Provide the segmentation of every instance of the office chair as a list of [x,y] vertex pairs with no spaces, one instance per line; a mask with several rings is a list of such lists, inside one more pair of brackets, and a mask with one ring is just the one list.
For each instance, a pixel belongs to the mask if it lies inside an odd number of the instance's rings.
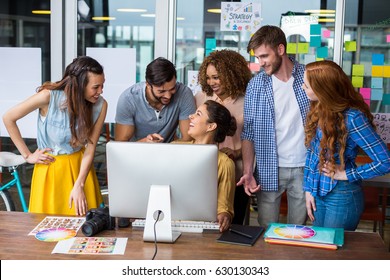
[[[387,188],[374,187],[370,186],[363,186],[363,189],[365,201],[365,207],[364,211],[361,216],[360,220],[366,220],[373,221],[373,230],[375,233],[377,229],[377,225],[379,225],[379,233],[383,240],[384,237],[384,230],[386,214],[387,198]],[[380,201],[380,197],[382,193],[381,203]]]

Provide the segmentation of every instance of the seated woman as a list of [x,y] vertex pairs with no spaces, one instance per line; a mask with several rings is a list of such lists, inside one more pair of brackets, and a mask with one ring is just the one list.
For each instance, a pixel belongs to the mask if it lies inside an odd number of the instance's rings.
[[[189,116],[190,122],[188,133],[194,140],[190,143],[197,144],[217,144],[223,142],[226,136],[230,136],[234,135],[236,128],[236,121],[234,117],[232,117],[228,109],[222,105],[212,100],[209,100],[199,106],[195,113]],[[233,209],[235,189],[235,168],[233,160],[228,157],[225,153],[218,152],[218,195],[217,218],[221,232],[229,229],[234,213]],[[189,143],[180,141],[176,143]]]

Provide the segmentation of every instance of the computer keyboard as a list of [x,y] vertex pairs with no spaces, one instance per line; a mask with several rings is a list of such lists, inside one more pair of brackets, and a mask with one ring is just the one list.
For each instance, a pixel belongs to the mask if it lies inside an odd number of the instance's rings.
[[[173,231],[186,232],[190,232],[201,233],[205,231],[210,231],[219,232],[219,224],[216,222],[193,221],[172,221],[172,229]],[[132,222],[132,227],[135,228],[144,228],[145,226],[145,219],[137,219]]]

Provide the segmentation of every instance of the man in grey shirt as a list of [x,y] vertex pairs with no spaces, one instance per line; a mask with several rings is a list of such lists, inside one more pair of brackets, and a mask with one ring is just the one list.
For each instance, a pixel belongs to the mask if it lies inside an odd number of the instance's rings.
[[115,141],[163,142],[170,142],[176,138],[177,127],[179,127],[181,139],[187,141],[191,139],[188,134],[189,122],[189,115],[194,113],[196,109],[195,101],[192,92],[188,87],[181,83],[176,81],[177,76],[175,66],[168,60],[160,57],[152,61],[146,68],[146,82],[140,82],[132,86],[124,91],[119,98],[116,111]]

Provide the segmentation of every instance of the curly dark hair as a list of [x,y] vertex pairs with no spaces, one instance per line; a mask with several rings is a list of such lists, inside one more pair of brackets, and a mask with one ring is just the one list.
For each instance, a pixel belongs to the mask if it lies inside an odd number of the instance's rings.
[[217,127],[215,131],[214,140],[216,143],[220,143],[224,141],[227,136],[233,136],[237,128],[236,118],[234,118],[226,107],[215,101],[211,100],[207,100],[204,104],[206,105],[208,114],[208,123],[216,123]]
[[202,90],[206,95],[211,96],[213,95],[213,90],[207,83],[207,68],[210,64],[214,66],[218,73],[220,81],[224,88],[224,91],[230,95],[234,99],[241,95],[245,95],[246,87],[252,76],[251,72],[248,67],[248,64],[244,57],[237,52],[232,50],[225,49],[223,50],[218,50],[214,51],[207,56],[199,68],[198,81],[201,86]]

